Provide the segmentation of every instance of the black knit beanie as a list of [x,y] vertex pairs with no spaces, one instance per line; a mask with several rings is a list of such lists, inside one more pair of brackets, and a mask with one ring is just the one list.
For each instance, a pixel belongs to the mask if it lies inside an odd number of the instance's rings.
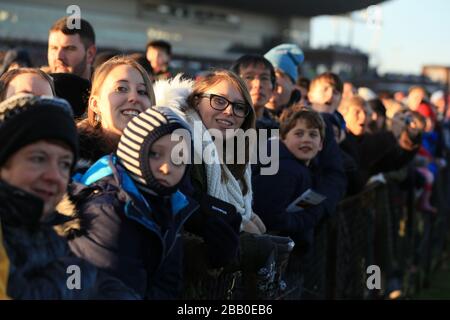
[[4,164],[10,156],[23,147],[40,140],[47,139],[52,139],[61,141],[65,143],[70,147],[74,154],[74,164],[78,155],[78,135],[71,108],[67,101],[57,98],[43,97],[39,97],[28,94],[18,94],[0,103],[0,167]]
[[[130,121],[124,131],[120,139],[116,153],[120,163],[122,164],[136,184],[140,191],[152,195],[168,195],[176,191],[177,185],[170,187],[163,186],[155,179],[151,171],[149,163],[149,157],[151,145],[158,139],[165,135],[170,134],[177,129],[186,129],[189,133],[189,128],[186,122],[177,115],[170,108],[164,107],[152,107],[141,113]],[[189,170],[186,166],[185,174]]]

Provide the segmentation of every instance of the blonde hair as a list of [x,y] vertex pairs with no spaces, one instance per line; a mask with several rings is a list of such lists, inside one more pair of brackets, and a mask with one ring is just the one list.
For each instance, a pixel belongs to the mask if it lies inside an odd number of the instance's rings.
[[[152,83],[147,73],[143,67],[137,62],[133,59],[127,56],[115,56],[105,62],[95,69],[92,79],[92,83],[91,87],[90,98],[98,94],[106,78],[111,71],[116,67],[122,65],[127,65],[132,67],[139,71],[144,81],[147,93],[152,106],[155,105],[155,95],[153,90]],[[87,120],[90,125],[97,128],[101,126],[101,122],[98,122],[95,118],[95,113],[89,106],[88,111]]]
[[338,108],[338,111],[343,115],[347,113],[351,106],[359,106],[363,108],[367,113],[368,107],[368,106],[365,100],[361,97],[357,95],[354,95],[354,96],[350,98],[342,99],[340,104]]

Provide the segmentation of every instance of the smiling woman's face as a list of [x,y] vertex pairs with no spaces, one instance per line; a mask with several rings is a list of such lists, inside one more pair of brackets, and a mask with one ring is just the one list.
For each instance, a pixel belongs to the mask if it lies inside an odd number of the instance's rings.
[[70,176],[71,168],[74,159],[72,151],[64,144],[57,144],[44,140],[39,141],[25,146],[13,154],[0,169],[0,177],[9,184],[21,189],[38,197],[44,201],[43,217],[53,212],[66,191]]
[[89,106],[96,114],[100,115],[102,128],[106,131],[117,135],[121,135],[128,122],[135,116],[151,106],[151,102],[142,76],[138,70],[128,65],[123,64],[113,68],[105,78],[97,95],[92,96],[89,102]]
[[[226,129],[237,129],[241,127],[245,119],[245,118],[234,116],[231,103],[224,111],[219,111],[212,108],[210,104],[210,99],[207,97],[199,97],[197,108],[199,114],[205,127],[208,129],[215,129],[220,130],[224,135]],[[236,102],[246,104],[244,97],[236,87],[228,81],[222,80],[202,94],[213,94],[224,97],[234,104]]]

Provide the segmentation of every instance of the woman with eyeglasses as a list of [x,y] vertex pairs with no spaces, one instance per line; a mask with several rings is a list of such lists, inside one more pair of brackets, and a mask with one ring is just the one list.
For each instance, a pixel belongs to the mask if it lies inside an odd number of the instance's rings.
[[[170,106],[180,114],[191,127],[193,143],[194,162],[190,175],[190,186],[186,185],[183,191],[193,196],[200,204],[200,211],[192,216],[188,222],[186,229],[202,237],[206,246],[207,268],[227,267],[234,265],[244,272],[244,282],[253,282],[249,289],[256,291],[257,271],[264,269],[274,273],[274,263],[268,263],[268,257],[276,257],[274,241],[265,233],[266,229],[262,221],[252,210],[252,193],[250,159],[250,151],[252,147],[252,139],[246,140],[241,137],[255,128],[255,114],[251,98],[244,82],[233,72],[226,70],[216,70],[207,74],[194,83],[177,76],[169,82],[157,82],[154,87],[157,104]],[[198,267],[202,262],[201,250],[192,249],[186,252],[187,271],[197,278],[206,275]],[[244,298],[256,298],[256,294],[244,289]]]
[[[187,100],[191,110],[186,114],[194,120],[201,120],[204,129],[208,130],[216,140],[216,144],[223,143],[223,150],[220,166],[207,165],[197,166],[198,171],[193,173],[193,183],[197,185],[196,190],[200,190],[234,205],[242,217],[241,231],[260,234],[265,232],[264,224],[251,209],[252,195],[250,179],[250,169],[249,160],[252,141],[246,141],[238,139],[239,135],[245,134],[248,130],[255,130],[255,114],[251,98],[244,82],[232,72],[224,70],[218,70],[208,75],[201,81],[196,83],[191,94]],[[235,142],[233,150],[227,149],[232,138]],[[207,145],[208,141],[203,133],[203,146]],[[245,162],[241,163],[238,158],[243,155]],[[203,174],[206,174],[207,185],[204,184]],[[216,133],[211,129],[217,129]]]
[[[207,74],[195,83],[177,77],[170,82],[170,87],[165,83],[159,82],[155,84],[155,93],[157,104],[161,103],[173,106],[186,120],[190,125],[193,132],[194,146],[194,152],[200,163],[195,162],[191,174],[191,180],[194,191],[194,197],[200,200],[204,194],[232,204],[243,220],[239,230],[260,234],[265,232],[265,228],[262,222],[252,211],[251,169],[249,164],[251,145],[251,141],[242,142],[237,136],[255,128],[255,114],[251,98],[244,82],[232,72],[227,70],[215,70]],[[230,139],[235,139],[233,151],[230,148]],[[173,90],[170,95],[167,90]],[[239,162],[239,158],[245,160]],[[185,99],[179,98],[184,95]]]

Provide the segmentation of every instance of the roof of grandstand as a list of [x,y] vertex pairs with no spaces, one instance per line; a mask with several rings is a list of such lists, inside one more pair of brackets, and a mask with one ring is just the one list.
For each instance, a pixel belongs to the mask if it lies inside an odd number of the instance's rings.
[[[240,0],[217,0],[213,1],[207,0],[190,0],[191,5],[192,4],[226,7],[255,12],[269,14],[273,14],[291,16],[298,16],[309,17],[328,14],[331,15],[342,14],[361,9],[386,1],[387,0],[348,0],[344,1],[326,0],[305,1],[297,0],[280,0],[276,1],[270,0],[248,0],[244,1]],[[169,2],[179,3],[179,0],[166,0]]]

